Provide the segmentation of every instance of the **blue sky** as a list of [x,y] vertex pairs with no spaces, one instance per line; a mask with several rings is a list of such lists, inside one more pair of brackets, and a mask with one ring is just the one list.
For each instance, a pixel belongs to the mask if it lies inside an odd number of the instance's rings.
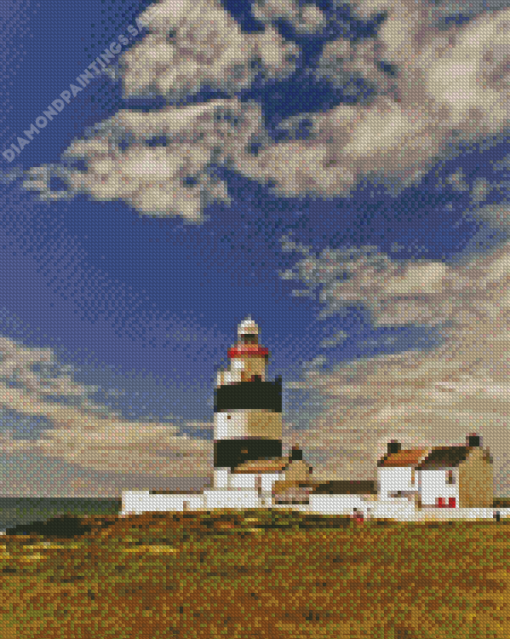
[[[73,380],[99,388],[91,397],[130,420],[170,422],[193,437],[211,439],[212,395],[216,367],[224,363],[238,324],[249,313],[261,326],[261,342],[270,349],[269,376],[283,375],[284,382],[300,381],[312,362],[320,362],[321,375],[344,363],[417,349],[433,349],[443,342],[442,325],[423,326],[420,322],[378,326],[365,304],[344,305],[346,310],[319,317],[325,306],[318,296],[295,296],[296,282],[280,276],[300,259],[299,252],[282,250],[285,237],[307,248],[317,257],[325,250],[371,247],[398,263],[443,263],[451,265],[490,253],[506,243],[507,230],[477,212],[506,203],[504,171],[494,169],[494,162],[504,162],[509,150],[505,136],[488,148],[484,137],[427,164],[420,181],[395,192],[368,178],[359,180],[352,192],[325,198],[312,193],[281,197],[268,185],[231,167],[217,167],[217,174],[226,182],[231,201],[206,205],[201,223],[190,223],[180,215],[150,215],[121,200],[96,201],[84,192],[71,199],[42,201],[22,187],[20,180],[6,178],[2,197],[0,232],[0,334],[29,348],[53,349],[60,363],[74,366]],[[128,28],[151,2],[70,3],[48,0],[43,5],[28,0],[4,3],[4,85],[0,152],[8,148],[108,45]],[[346,5],[334,11],[332,2],[316,2],[331,23],[323,33],[300,32],[282,18],[271,22],[283,38],[299,45],[301,52],[295,71],[283,79],[253,82],[235,95],[241,102],[256,101],[262,109],[265,129],[272,145],[286,138],[279,128],[284,119],[303,112],[321,114],[338,105],[368,105],[375,88],[358,77],[340,87],[310,72],[316,67],[325,43],[342,38],[356,45],[375,38],[385,18],[380,13],[364,19]],[[3,174],[59,163],[62,153],[91,127],[125,108],[150,115],[166,106],[162,96],[123,97],[122,81],[103,75],[96,77],[10,163],[3,157]],[[284,416],[296,432],[309,429],[328,402],[311,388],[285,389]],[[13,410],[4,420],[17,440],[35,441],[54,427],[49,417],[18,415]],[[247,34],[257,34],[264,29],[263,21],[252,18],[249,1],[223,3]],[[207,87],[179,104],[185,106],[230,97]],[[323,346],[323,341],[342,330],[346,338],[335,346]],[[479,196],[483,179],[496,186]],[[5,463],[18,453],[4,448]],[[52,480],[42,472],[44,493]],[[130,41],[139,43],[148,35],[146,30]],[[51,189],[63,188],[54,177]],[[470,15],[456,21],[462,26]]]

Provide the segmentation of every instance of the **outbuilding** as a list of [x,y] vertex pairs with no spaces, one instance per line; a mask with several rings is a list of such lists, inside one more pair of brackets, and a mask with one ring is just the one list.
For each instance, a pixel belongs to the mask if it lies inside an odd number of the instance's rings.
[[482,448],[480,435],[469,434],[464,445],[443,446],[402,450],[399,442],[389,441],[387,454],[378,461],[378,486],[379,500],[384,501],[407,499],[416,503],[418,507],[481,508],[491,508],[493,503],[493,459],[488,450]]

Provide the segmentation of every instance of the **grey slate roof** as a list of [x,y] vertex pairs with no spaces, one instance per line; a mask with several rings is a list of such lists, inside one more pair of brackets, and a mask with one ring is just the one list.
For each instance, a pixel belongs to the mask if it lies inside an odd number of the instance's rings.
[[[451,467],[456,467],[462,462],[466,460],[472,448],[467,446],[452,446],[448,447],[435,447],[417,467],[419,469],[428,469],[430,470]],[[490,463],[494,462],[488,451],[484,451],[484,459]]]
[[419,469],[438,469],[448,467],[457,467],[462,462],[466,460],[470,451],[469,447],[463,446],[452,446],[448,447],[436,447],[431,450],[427,456],[417,467]]
[[332,481],[324,482],[317,486],[312,492],[314,494],[377,494],[377,489],[376,482],[371,480],[334,480]]

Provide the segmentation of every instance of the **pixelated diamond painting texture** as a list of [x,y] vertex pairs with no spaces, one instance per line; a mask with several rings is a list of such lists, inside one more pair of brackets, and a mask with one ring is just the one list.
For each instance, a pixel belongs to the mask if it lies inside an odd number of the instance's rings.
[[510,0],[2,0],[0,4],[0,155],[0,639],[257,639],[508,639],[510,635],[510,177]]

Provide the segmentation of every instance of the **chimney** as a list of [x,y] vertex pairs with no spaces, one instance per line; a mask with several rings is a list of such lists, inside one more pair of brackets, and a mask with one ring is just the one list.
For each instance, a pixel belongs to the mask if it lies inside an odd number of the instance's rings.
[[394,453],[398,453],[401,449],[401,443],[395,440],[391,440],[387,445],[387,454],[389,455]]
[[475,433],[472,433],[467,436],[466,441],[466,446],[471,447],[480,447],[481,445],[481,437]]
[[299,446],[299,444],[295,444],[292,446],[291,455],[291,460],[295,461],[298,460],[302,460],[302,451]]

